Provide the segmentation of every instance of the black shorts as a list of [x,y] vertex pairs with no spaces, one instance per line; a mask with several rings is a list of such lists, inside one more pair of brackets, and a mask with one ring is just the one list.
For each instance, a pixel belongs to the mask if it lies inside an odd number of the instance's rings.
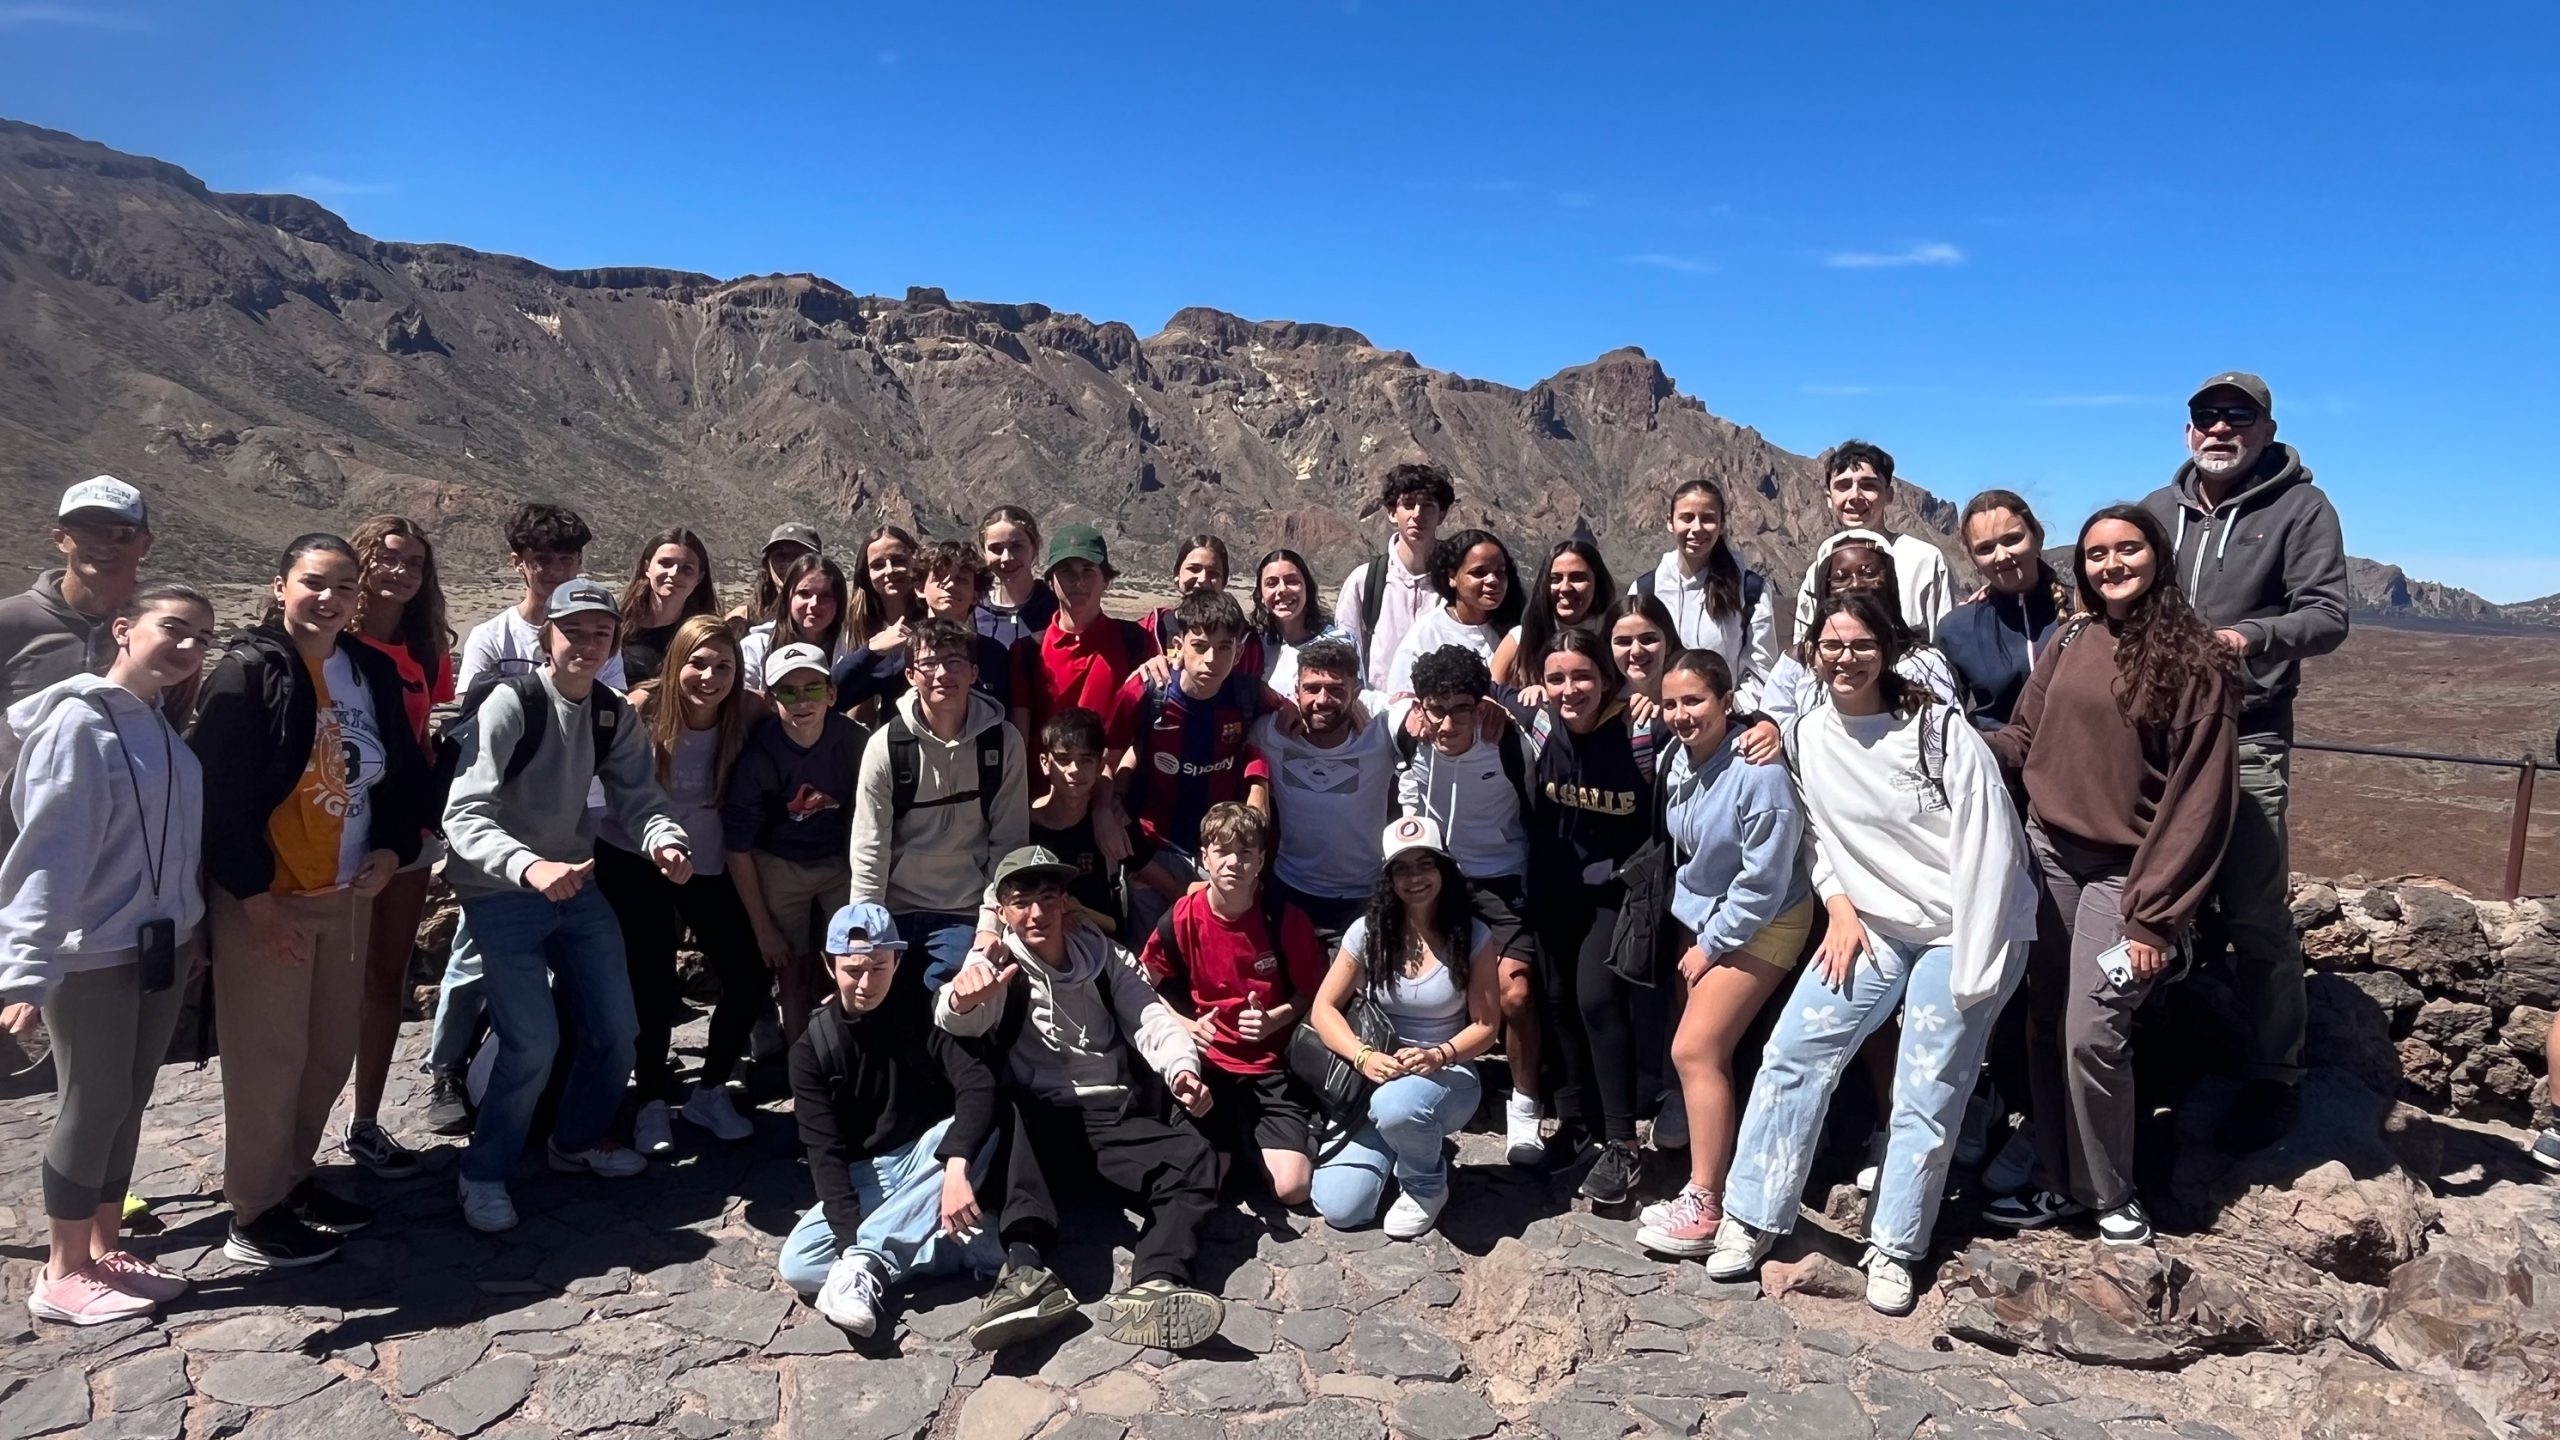
[[1268,881],[1280,897],[1306,914],[1325,949],[1321,965],[1328,969],[1341,947],[1342,936],[1353,921],[1362,918],[1368,905],[1368,896],[1342,898],[1313,896],[1301,891],[1274,876]]
[[1213,1101],[1208,1114],[1196,1118],[1198,1124],[1219,1152],[1236,1156],[1260,1150],[1310,1154],[1315,1124],[1314,1107],[1294,1078],[1284,1071],[1257,1075],[1236,1074],[1210,1066],[1203,1071]]
[[1487,926],[1498,955],[1535,969],[1538,950],[1534,932],[1521,916],[1525,906],[1524,883],[1520,877],[1508,876],[1485,879],[1468,878],[1467,886],[1480,920]]

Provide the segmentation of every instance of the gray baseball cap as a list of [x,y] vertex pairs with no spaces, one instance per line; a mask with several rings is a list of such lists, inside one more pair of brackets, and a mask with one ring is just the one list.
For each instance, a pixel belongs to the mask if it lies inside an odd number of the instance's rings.
[[819,533],[814,527],[797,523],[786,523],[776,526],[772,531],[764,548],[768,551],[778,544],[796,544],[814,552],[822,549]]
[[550,597],[545,620],[555,622],[577,614],[600,613],[620,618],[620,609],[612,593],[603,584],[583,575],[559,586]]

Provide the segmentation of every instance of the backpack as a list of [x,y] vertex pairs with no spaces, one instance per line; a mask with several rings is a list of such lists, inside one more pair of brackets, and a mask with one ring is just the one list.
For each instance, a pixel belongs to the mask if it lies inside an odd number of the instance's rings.
[[992,824],[992,810],[1001,791],[1005,727],[1001,724],[984,727],[975,738],[977,782],[974,791],[955,793],[932,801],[918,802],[921,766],[920,741],[903,713],[894,710],[882,726],[889,748],[892,783],[892,817],[902,816],[919,807],[931,808],[976,798],[984,822]]
[[[1763,577],[1756,571],[1744,565],[1741,569],[1742,583],[1742,615],[1746,623],[1750,614],[1760,605],[1765,588]],[[1631,593],[1644,598],[1655,598],[1657,593],[1656,567],[1648,567],[1637,575],[1631,586]]]
[[1382,612],[1384,587],[1392,557],[1392,549],[1383,552],[1366,566],[1367,575],[1359,611],[1359,639],[1364,649],[1373,643],[1377,625]]
[[[502,688],[514,691],[529,720],[503,765],[502,782],[511,784],[522,775],[539,755],[551,726],[538,721],[549,713],[549,698],[539,674],[487,675],[474,681],[455,712],[448,716],[432,741],[431,786],[439,816],[462,763],[464,733],[490,696]],[[590,698],[593,773],[600,775],[615,739],[630,711],[627,701],[610,687],[598,684]]]
[[[1516,724],[1505,728],[1496,747],[1506,777],[1511,783],[1518,797],[1524,826],[1533,810],[1533,785],[1520,727]],[[1423,738],[1400,726],[1394,736],[1398,756],[1396,770],[1399,778],[1419,762]]]

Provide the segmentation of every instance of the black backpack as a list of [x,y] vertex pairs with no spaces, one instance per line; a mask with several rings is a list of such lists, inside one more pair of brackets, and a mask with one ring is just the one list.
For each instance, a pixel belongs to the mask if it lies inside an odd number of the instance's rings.
[[921,768],[920,741],[902,713],[894,711],[882,725],[890,749],[893,817],[902,816],[919,807],[932,808],[976,798],[983,821],[991,825],[993,808],[1001,791],[1005,727],[1001,724],[986,726],[975,738],[977,781],[974,791],[950,794],[932,801],[918,802]]
[[1382,613],[1384,588],[1392,557],[1392,549],[1383,552],[1367,565],[1367,576],[1359,612],[1359,640],[1364,650],[1373,643],[1378,621]]
[[[1762,575],[1745,565],[1741,568],[1742,582],[1742,616],[1747,625],[1749,615],[1760,605],[1765,587]],[[1648,567],[1637,575],[1631,586],[1631,592],[1639,597],[1652,598],[1656,596],[1658,587],[1655,567]]]
[[[440,816],[462,762],[465,730],[491,695],[504,688],[514,691],[528,719],[503,767],[502,780],[510,784],[522,775],[539,755],[549,730],[549,690],[536,673],[477,678],[466,692],[457,710],[445,719],[432,742],[432,792],[436,798],[436,814]],[[628,702],[609,687],[598,683],[590,696],[593,772],[600,774],[616,737],[630,715]]]

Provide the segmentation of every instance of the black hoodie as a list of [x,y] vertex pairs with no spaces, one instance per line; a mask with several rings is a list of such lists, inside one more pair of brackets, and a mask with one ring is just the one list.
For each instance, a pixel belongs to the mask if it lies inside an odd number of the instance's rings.
[[2272,442],[2251,475],[2238,481],[2218,506],[2208,509],[2197,495],[2194,462],[2183,464],[2169,485],[2150,494],[2143,504],[2172,535],[2178,578],[2197,610],[2215,627],[2233,629],[2248,637],[2238,733],[2291,740],[2300,659],[2334,651],[2347,637],[2349,595],[2342,536],[2338,514],[2291,446]]

